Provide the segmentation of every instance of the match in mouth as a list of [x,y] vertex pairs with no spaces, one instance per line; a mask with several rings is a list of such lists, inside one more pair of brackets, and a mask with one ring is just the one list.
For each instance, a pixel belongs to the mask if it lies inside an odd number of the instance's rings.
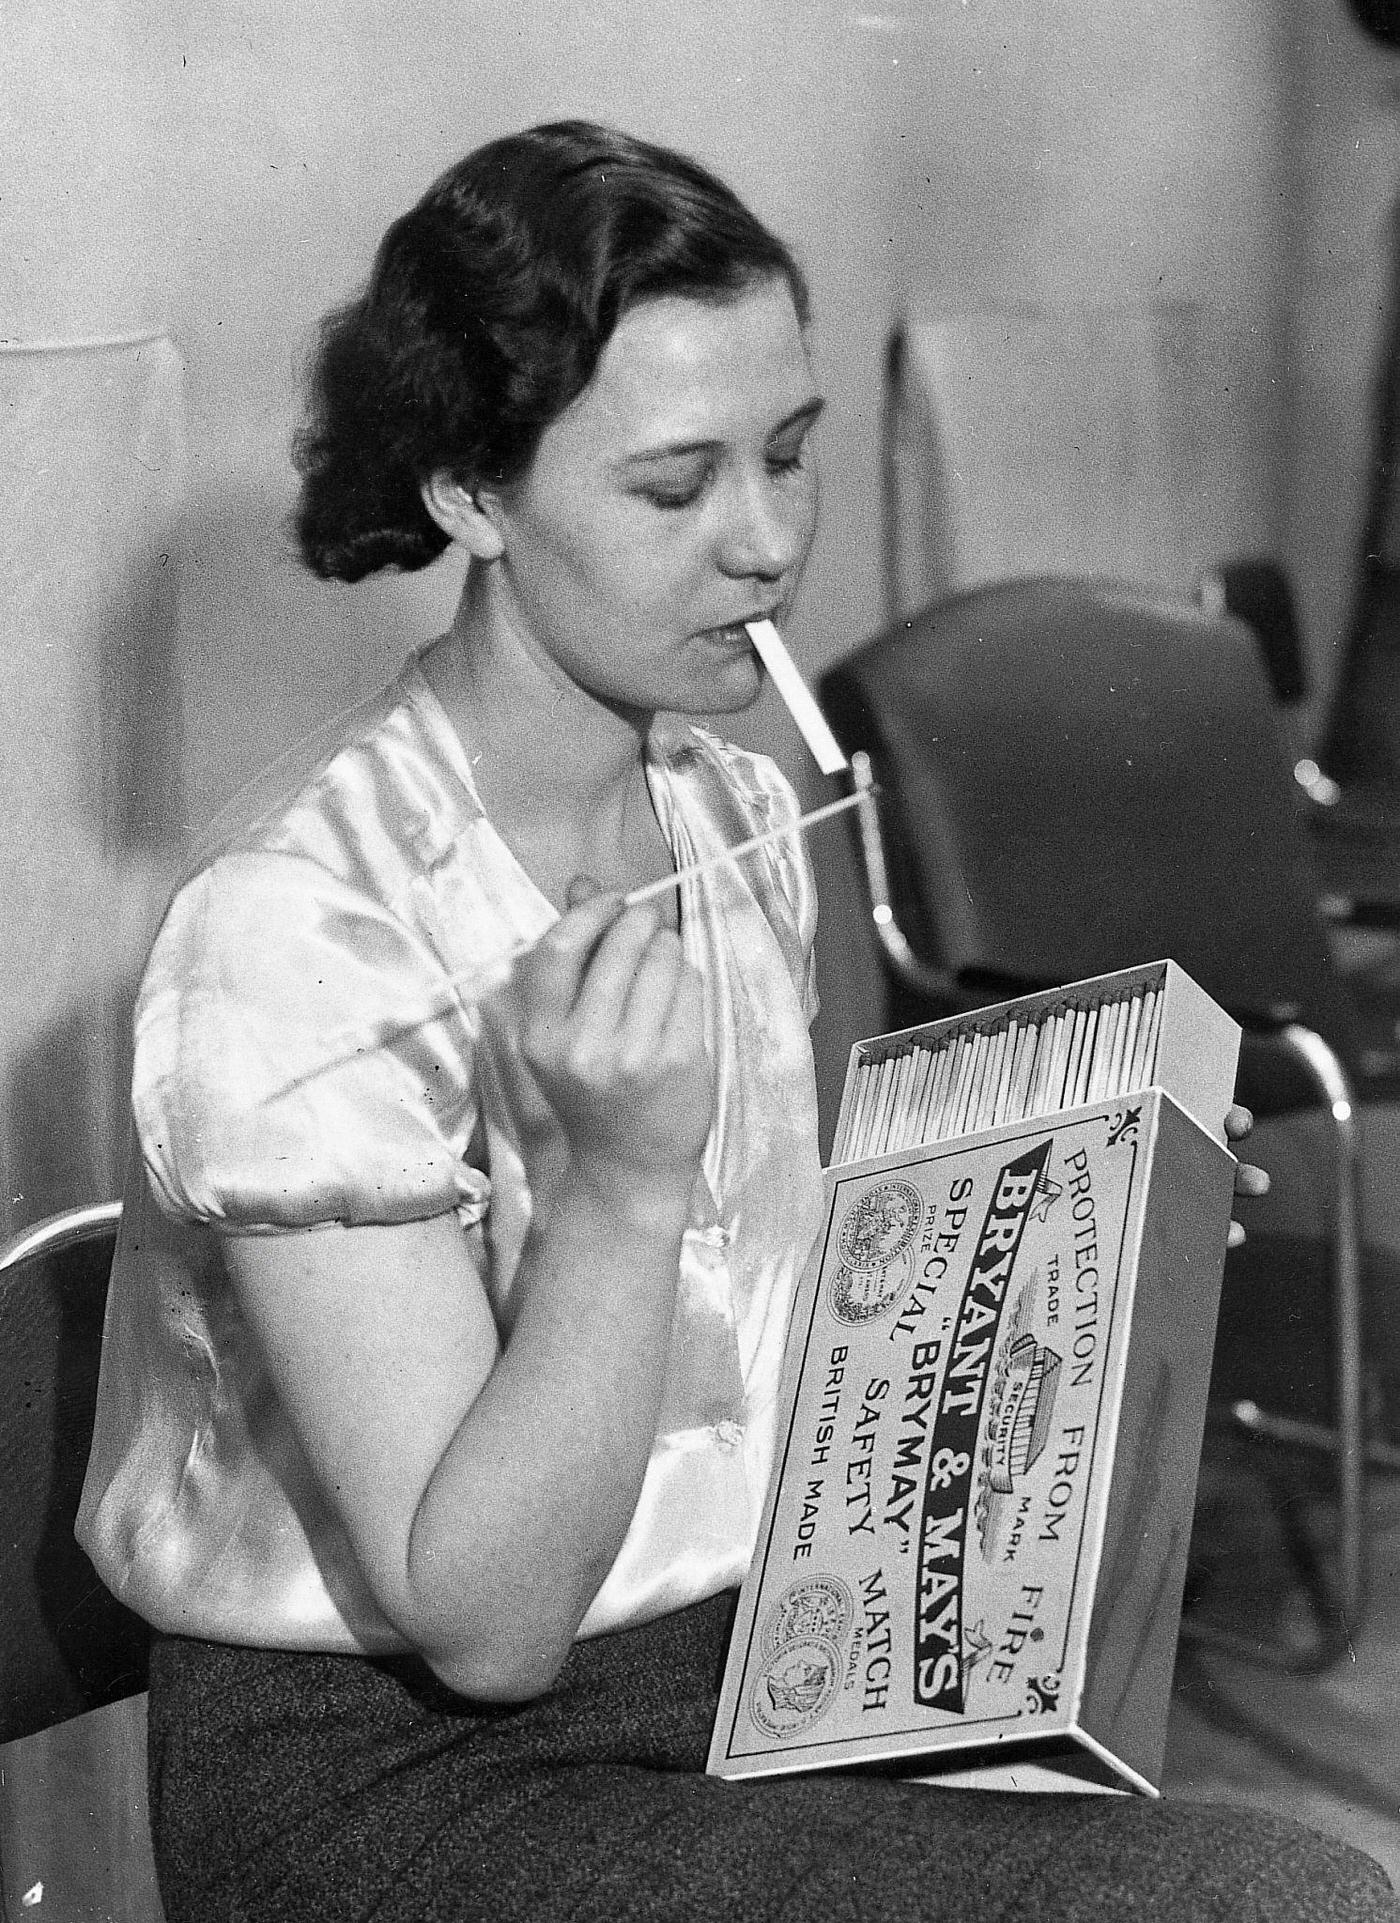
[[847,769],[848,763],[813,695],[787,650],[772,620],[763,619],[747,622],[746,632],[822,773],[829,775]]
[[749,625],[741,621],[714,627],[703,632],[704,638],[722,644],[737,648],[749,648],[752,644]]

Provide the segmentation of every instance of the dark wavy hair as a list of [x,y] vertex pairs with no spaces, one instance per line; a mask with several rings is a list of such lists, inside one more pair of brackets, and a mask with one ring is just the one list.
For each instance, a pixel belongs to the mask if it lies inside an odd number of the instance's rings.
[[622,314],[644,299],[677,294],[717,301],[733,299],[770,275],[786,279],[801,324],[809,318],[806,283],[790,251],[713,174],[680,154],[587,122],[571,121],[540,126],[488,144],[454,165],[386,232],[364,291],[324,320],[294,454],[303,482],[293,525],[303,558],[318,576],[354,581],[383,568],[418,569],[440,555],[448,540],[421,503],[421,486],[434,472],[445,471],[466,486],[508,486],[526,473],[544,430],[586,386]]

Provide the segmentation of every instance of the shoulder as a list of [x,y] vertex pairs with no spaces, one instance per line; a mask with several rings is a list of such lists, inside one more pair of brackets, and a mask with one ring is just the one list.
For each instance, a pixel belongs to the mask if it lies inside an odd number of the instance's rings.
[[[390,689],[343,722],[291,781],[266,781],[224,821],[170,901],[147,963],[136,1005],[133,1100],[141,1143],[158,1193],[172,1212],[268,1222],[348,1219],[382,1206],[396,1220],[451,1202],[449,1170],[471,1121],[475,1025],[453,988],[422,879],[440,837],[454,833],[471,800],[430,726]],[[296,1171],[301,1192],[285,1203],[275,1192],[278,1166]]]
[[408,772],[431,760],[435,745],[413,741],[416,724],[400,678],[289,751],[237,793],[212,822],[170,900],[152,946],[137,1004],[137,1031],[175,1005],[207,1022],[211,1003],[254,1005],[286,995],[307,971],[331,990],[350,957],[381,955],[413,946],[413,876],[420,871],[421,812]]
[[317,1221],[396,1221],[437,1213],[459,1201],[458,1164],[474,1123],[475,1016],[462,1004],[431,945],[387,904],[302,856],[259,850],[227,852],[198,872],[175,897],[151,954],[135,1011],[132,1099],[137,1132],[154,1188],[169,1214],[255,1226],[307,1226]]
[[389,686],[338,716],[286,752],[239,791],[211,822],[187,871],[187,879],[229,854],[276,853],[296,857],[324,869],[327,874],[384,893],[434,861],[480,813],[459,741],[432,698],[414,657]]

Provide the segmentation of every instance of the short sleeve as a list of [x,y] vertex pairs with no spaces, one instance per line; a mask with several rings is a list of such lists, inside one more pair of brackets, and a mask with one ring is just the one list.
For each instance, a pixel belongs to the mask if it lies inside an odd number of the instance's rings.
[[466,1223],[481,1219],[490,1190],[485,1177],[462,1159],[477,1120],[473,1081],[476,1014],[457,997],[442,962],[423,938],[371,896],[298,855],[256,852],[224,855],[176,895],[152,951],[136,1009],[133,1092],[136,1129],[155,1194],[168,1214],[246,1231],[405,1222],[457,1209]]

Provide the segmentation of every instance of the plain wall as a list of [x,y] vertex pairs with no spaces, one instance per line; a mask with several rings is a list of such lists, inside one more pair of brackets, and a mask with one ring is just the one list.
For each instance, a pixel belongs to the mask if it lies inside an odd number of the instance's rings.
[[1327,5],[1293,7],[1286,39],[1289,129],[1282,186],[1286,214],[1285,353],[1281,372],[1285,401],[1281,454],[1281,545],[1292,572],[1315,676],[1305,719],[1319,731],[1348,630],[1372,449],[1371,430],[1377,368],[1400,237],[1395,220],[1400,177],[1400,57],[1365,34],[1346,10]]
[[[1314,667],[1325,682],[1341,627],[1366,441],[1366,398],[1396,147],[1388,64],[1330,0],[1149,0],[1130,10],[1098,0],[926,0],[870,9],[821,0],[560,4],[339,0],[301,11],[256,1],[8,0],[0,75],[0,432],[7,505],[4,681],[0,1071],[5,1227],[116,1185],[130,991],[175,863],[216,805],[268,755],[387,676],[450,616],[457,583],[449,565],[348,590],[316,585],[293,564],[285,534],[297,378],[318,314],[356,285],[383,225],[459,152],[515,125],[565,114],[599,116],[697,152],[796,244],[814,283],[817,366],[831,406],[821,431],[824,522],[790,640],[813,673],[880,625],[878,405],[884,341],[903,300],[932,292],[952,304],[1170,298],[1192,303],[1241,344],[1242,393],[1212,395],[1200,454],[1211,511],[1199,537],[1222,550],[1286,547],[1298,560]],[[883,1021],[845,835],[833,827],[813,845],[825,897],[819,1071],[829,1121],[850,1041]],[[740,730],[816,794],[788,720],[768,696]]]

